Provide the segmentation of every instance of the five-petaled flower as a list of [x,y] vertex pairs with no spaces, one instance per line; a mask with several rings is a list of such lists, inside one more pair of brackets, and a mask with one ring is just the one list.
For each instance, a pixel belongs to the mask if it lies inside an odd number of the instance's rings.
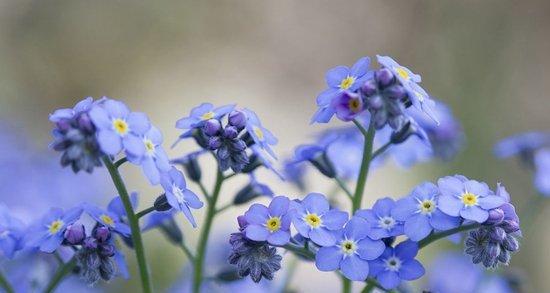
[[104,210],[97,206],[90,204],[84,204],[84,209],[93,219],[116,232],[117,232],[124,236],[129,236],[131,232],[130,228],[127,224],[123,222],[123,220],[120,215],[112,211],[108,210]]
[[424,275],[425,270],[421,263],[415,259],[414,259],[418,252],[418,243],[411,241],[406,241],[399,244],[394,248],[388,246],[380,257],[373,261],[369,262],[370,270],[370,275],[376,278],[380,285],[387,289],[392,289],[397,287],[401,282],[401,280],[411,281],[419,278]]
[[52,208],[32,227],[27,235],[28,239],[27,244],[30,247],[39,248],[42,252],[52,253],[63,243],[65,229],[77,221],[80,217],[83,211],[81,207],[76,207],[65,212],[59,208]]
[[370,227],[369,235],[371,238],[376,240],[389,237],[401,235],[403,234],[403,223],[394,218],[391,213],[392,209],[395,207],[395,203],[393,199],[387,197],[377,200],[372,209],[358,210],[355,215],[366,219]]
[[289,209],[290,200],[286,197],[282,196],[278,196],[273,198],[268,207],[260,204],[253,204],[245,214],[244,216],[248,224],[244,231],[247,238],[254,241],[266,241],[272,245],[282,246],[288,243],[290,239],[290,234],[291,212]]
[[182,212],[192,225],[193,227],[197,226],[192,214],[190,208],[197,209],[201,208],[204,204],[200,200],[197,195],[187,188],[185,179],[182,173],[173,166],[168,172],[162,174],[160,182],[166,194],[166,197],[170,206]]
[[159,129],[152,125],[147,132],[140,137],[145,148],[145,151],[142,156],[128,156],[128,160],[133,163],[141,166],[144,173],[151,184],[155,185],[160,183],[160,178],[161,174],[170,170],[171,166],[167,155],[164,149],[161,145],[163,140],[162,134]]
[[179,119],[176,123],[176,128],[186,130],[202,127],[205,121],[212,119],[219,119],[230,112],[234,109],[235,105],[228,105],[222,106],[215,108],[213,104],[209,103],[202,103],[202,104],[192,109],[189,116]]

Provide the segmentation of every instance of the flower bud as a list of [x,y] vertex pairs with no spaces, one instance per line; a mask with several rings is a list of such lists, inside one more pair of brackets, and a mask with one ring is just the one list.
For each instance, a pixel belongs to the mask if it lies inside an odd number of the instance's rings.
[[406,92],[404,88],[403,87],[399,85],[395,85],[395,86],[388,88],[385,92],[387,95],[389,97],[396,100],[399,100],[405,97],[406,96]]
[[201,170],[200,165],[198,162],[198,158],[199,154],[197,153],[193,153],[191,154],[186,156],[182,158],[174,160],[171,162],[182,165],[186,173],[188,178],[195,182],[199,182],[201,180],[202,174]]
[[242,230],[247,227],[248,223],[246,219],[243,215],[237,217],[238,224],[240,229]]
[[504,219],[504,212],[502,209],[498,208],[497,208],[489,211],[489,216],[485,224],[493,225],[498,224]]
[[219,134],[222,129],[222,127],[220,121],[216,119],[209,119],[204,123],[203,130],[204,133],[209,136],[215,136]]
[[499,255],[501,251],[500,246],[498,243],[489,243],[486,248],[485,253],[481,254],[483,255],[482,261],[484,266],[490,268],[488,267],[493,267],[497,264],[498,258]]
[[382,98],[378,95],[376,95],[374,96],[368,97],[366,102],[368,110],[380,110],[384,106],[384,102]]
[[82,243],[82,242],[86,237],[85,228],[83,225],[79,224],[73,224],[68,227],[67,228],[64,233],[64,241],[69,244],[72,245],[78,245]]
[[361,87],[361,91],[365,96],[369,97],[373,95],[377,92],[377,87],[376,82],[372,79],[368,79]]
[[394,76],[392,72],[388,69],[386,68],[382,68],[376,71],[375,72],[375,78],[381,87],[385,87],[390,85],[394,80]]
[[109,281],[114,277],[116,272],[114,264],[111,259],[107,258],[101,260],[101,265],[99,266],[99,270],[101,278],[105,281]]
[[336,172],[332,163],[325,152],[321,152],[323,153],[319,155],[313,159],[309,160],[322,174],[330,178],[334,178],[336,176]]
[[244,151],[247,147],[245,142],[243,140],[239,139],[234,139],[236,140],[232,140],[230,144],[231,151],[236,152],[240,152]]
[[239,128],[244,128],[246,124],[246,116],[244,112],[237,110],[235,110],[228,114],[228,123],[233,126]]
[[110,239],[111,235],[110,229],[104,226],[96,226],[92,232],[92,236],[99,242],[104,243],[102,242],[106,242]]
[[512,233],[520,230],[520,227],[518,222],[513,220],[503,220],[501,224],[500,225],[506,232],[507,233]]
[[214,150],[218,149],[222,146],[222,142],[221,138],[216,136],[213,136],[208,138],[208,147],[210,150]]
[[234,198],[233,203],[236,205],[244,204],[260,196],[266,195],[271,196],[274,194],[268,186],[257,182],[251,182],[248,184],[239,191],[237,193]]
[[506,233],[504,229],[499,227],[492,227],[490,230],[489,235],[490,239],[495,242],[501,242],[505,239],[507,234]]
[[233,126],[227,126],[223,131],[223,137],[227,138],[228,139],[234,139],[238,136],[239,132],[237,128]]
[[92,237],[88,237],[84,239],[83,243],[83,247],[89,249],[96,249],[98,244],[96,239]]
[[503,248],[509,251],[513,252],[518,250],[519,248],[519,243],[515,237],[511,235],[507,235],[502,243]]
[[105,244],[100,244],[98,247],[99,254],[104,257],[110,257],[114,256],[116,249],[113,244],[103,243]]
[[163,195],[158,196],[155,201],[153,205],[156,211],[166,211],[171,209],[172,208],[167,199],[166,195],[165,194],[161,194]]

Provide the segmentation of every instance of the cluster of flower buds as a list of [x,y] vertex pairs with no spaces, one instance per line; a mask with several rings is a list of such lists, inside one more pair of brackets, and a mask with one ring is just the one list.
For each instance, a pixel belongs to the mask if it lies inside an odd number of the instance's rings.
[[235,110],[228,114],[228,123],[224,127],[219,119],[211,119],[205,122],[201,132],[207,137],[207,147],[211,150],[216,151],[216,155],[220,163],[220,170],[226,170],[230,168],[235,172],[239,172],[250,162],[246,151],[247,145],[244,139],[243,140],[246,121],[245,113]]

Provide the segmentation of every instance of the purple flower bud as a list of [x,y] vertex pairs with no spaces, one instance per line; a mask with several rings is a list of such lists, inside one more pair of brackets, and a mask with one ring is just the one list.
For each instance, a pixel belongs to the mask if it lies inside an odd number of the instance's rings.
[[238,215],[237,219],[239,227],[241,230],[247,227],[248,223],[243,215],[239,216]]
[[501,243],[499,242],[501,242],[505,239],[507,234],[506,234],[505,230],[499,227],[494,227],[490,230],[489,235],[489,236],[493,241]]
[[493,225],[501,223],[504,218],[504,212],[502,209],[498,208],[497,208],[489,211],[489,216],[486,222],[484,223],[491,225]]
[[518,250],[519,248],[519,243],[515,237],[511,235],[507,235],[502,243],[503,248],[509,251],[513,252]]
[[83,247],[89,249],[96,249],[98,245],[97,240],[95,238],[91,237],[88,237],[84,239],[83,243]]
[[375,77],[378,82],[380,86],[385,87],[389,85],[393,82],[394,78],[394,76],[390,70],[386,68],[382,68],[376,71],[375,72]]
[[68,244],[75,245],[82,243],[86,236],[85,233],[85,228],[83,225],[79,224],[74,224],[67,227],[67,228],[64,233],[64,236],[65,240]]
[[386,93],[388,97],[393,98],[391,99],[399,100],[405,97],[406,96],[406,92],[404,88],[402,86],[398,85],[392,87],[387,89],[385,93]]
[[216,119],[210,119],[204,123],[203,130],[206,135],[210,136],[214,136],[218,134],[222,129],[222,127],[220,121]]
[[89,132],[93,132],[94,130],[94,125],[91,120],[91,119],[87,113],[82,113],[78,118],[78,124],[80,129]]
[[222,143],[221,137],[213,136],[208,139],[208,148],[212,150],[215,150],[221,147]]
[[116,250],[114,246],[115,245],[107,244],[102,244],[98,246],[100,255],[106,257],[110,257],[114,256]]
[[220,147],[217,152],[217,157],[221,160],[225,160],[229,158],[230,157],[230,153],[228,148],[224,146],[225,147]]
[[366,96],[370,96],[374,95],[377,91],[377,87],[376,83],[373,79],[369,79],[363,84],[361,88],[361,92]]
[[235,152],[240,152],[245,150],[247,146],[246,147],[246,143],[243,140],[239,139],[235,140],[233,140],[230,144],[231,150]]
[[520,228],[519,223],[513,220],[503,220],[501,224],[500,225],[506,232],[507,233],[512,233],[517,231],[521,229]]
[[108,228],[104,226],[97,226],[93,231],[93,237],[97,239],[98,242],[104,242],[108,241],[111,236],[111,232],[110,232],[109,228]]
[[228,139],[234,139],[238,136],[239,132],[237,128],[233,126],[227,126],[223,131],[223,136]]
[[246,115],[242,112],[237,110],[233,110],[228,116],[228,123],[233,126],[239,128],[244,128],[246,124]]
[[372,110],[379,110],[383,108],[384,102],[382,98],[378,95],[374,96],[372,96],[367,99],[367,107]]

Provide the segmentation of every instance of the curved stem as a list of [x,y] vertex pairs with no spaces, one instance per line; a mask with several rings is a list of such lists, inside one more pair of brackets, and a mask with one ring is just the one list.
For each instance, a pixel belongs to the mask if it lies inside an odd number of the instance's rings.
[[128,161],[127,157],[124,157],[120,159],[114,163],[114,164],[117,169],[122,165]]
[[15,292],[13,288],[9,282],[5,277],[3,273],[0,270],[0,287],[1,287],[8,293],[13,293]]
[[384,145],[373,152],[372,159],[373,159],[384,153],[392,144],[391,142],[392,141],[388,142]]
[[369,126],[367,131],[358,120],[352,120],[359,129],[364,136],[365,141],[364,142],[363,155],[360,172],[358,177],[356,189],[353,197],[352,204],[352,213],[357,210],[360,209],[365,186],[372,157],[372,150],[375,131],[374,124],[375,123],[369,122]]
[[203,181],[198,181],[197,184],[198,184],[200,189],[207,201],[208,202],[210,202],[210,196],[203,183],[201,182]]
[[138,219],[150,213],[155,211],[155,207],[153,206],[148,208],[147,208],[137,213],[136,215]]
[[432,234],[429,236],[418,242],[419,249],[421,249],[425,247],[431,243],[445,237],[461,232],[477,228],[481,226],[482,225],[478,223],[474,223],[472,224],[464,225],[448,230]]
[[139,226],[139,220],[136,214],[134,213],[129,195],[123,180],[118,170],[109,157],[104,157],[103,159],[104,163],[107,168],[115,186],[123,203],[131,230],[131,236],[134,244],[134,248],[139,268],[143,293],[152,293],[152,285],[150,280],[150,276],[146,260],[143,243]]
[[72,272],[72,271],[76,265],[77,262],[75,257],[74,257],[66,263],[60,266],[53,277],[48,284],[44,292],[47,293],[53,292],[60,283],[68,274]]
[[217,173],[215,186],[209,201],[208,204],[207,211],[203,225],[197,248],[198,249],[197,254],[195,260],[194,272],[193,277],[194,277],[193,288],[193,293],[199,293],[202,280],[203,269],[207,243],[214,217],[216,214],[216,208],[215,206],[218,199],[222,184],[225,179],[222,172],[218,170]]

